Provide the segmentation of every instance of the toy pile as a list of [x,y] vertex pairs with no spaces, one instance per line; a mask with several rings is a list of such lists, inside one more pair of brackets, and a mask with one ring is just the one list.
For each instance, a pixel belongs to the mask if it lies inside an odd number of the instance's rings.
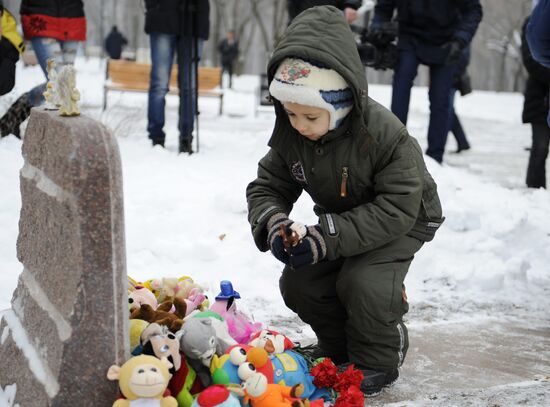
[[272,407],[278,406],[307,407],[323,407],[327,405],[338,407],[362,407],[365,400],[359,389],[363,374],[351,365],[341,372],[328,358],[310,363],[295,349],[295,344],[285,336],[254,321],[235,306],[240,295],[226,279],[220,283],[220,292],[211,305],[204,291],[190,276],[138,282],[129,278],[128,296],[130,315],[130,346],[133,357],[120,367],[112,365],[106,378],[119,381],[120,394],[113,407],[125,407],[130,405],[172,407],[229,407],[233,406]]

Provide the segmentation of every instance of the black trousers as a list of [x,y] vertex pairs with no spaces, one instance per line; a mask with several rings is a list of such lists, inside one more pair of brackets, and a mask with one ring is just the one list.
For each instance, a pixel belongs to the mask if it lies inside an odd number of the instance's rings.
[[403,315],[408,311],[408,304],[403,294],[403,283],[414,255],[421,247],[423,242],[415,238],[403,236],[384,246],[356,256],[323,262],[295,270],[285,267],[280,280],[280,289],[286,305],[300,316],[302,320],[310,325],[316,334],[321,348],[325,355],[337,360],[347,360],[359,366],[383,370],[393,370],[402,364],[408,348],[408,333],[402,319]]
[[549,152],[550,136],[550,127],[545,123],[532,123],[532,144],[527,171],[526,182],[527,186],[531,188],[546,188],[546,160]]

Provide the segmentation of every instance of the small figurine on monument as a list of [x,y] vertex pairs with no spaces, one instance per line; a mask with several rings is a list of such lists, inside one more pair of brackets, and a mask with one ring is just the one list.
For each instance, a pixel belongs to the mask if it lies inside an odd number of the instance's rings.
[[81,114],[77,103],[80,99],[80,93],[76,87],[76,69],[71,65],[65,65],[59,73],[57,79],[57,93],[60,105],[59,108],[61,116],[76,116]]

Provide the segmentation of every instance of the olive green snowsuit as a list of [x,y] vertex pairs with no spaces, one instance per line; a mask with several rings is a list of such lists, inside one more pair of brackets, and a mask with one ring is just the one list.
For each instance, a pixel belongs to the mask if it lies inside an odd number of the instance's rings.
[[276,47],[268,66],[268,77],[270,83],[280,62],[287,57],[316,61],[337,71],[344,77],[354,92],[354,108],[338,128],[329,132],[316,142],[308,140],[293,129],[280,103],[275,101],[276,123],[269,145],[272,149],[259,161],[258,176],[247,188],[249,219],[256,244],[261,251],[268,251],[266,224],[272,214],[279,213],[289,214],[303,189],[312,197],[327,246],[327,257],[319,263],[295,270],[285,267],[279,284],[285,303],[313,328],[323,350],[333,357],[343,356],[356,364],[380,370],[394,369],[402,364],[408,347],[408,334],[401,318],[408,310],[403,283],[413,257],[425,241],[430,241],[443,219],[435,182],[427,171],[419,145],[399,120],[391,112],[368,97],[366,76],[357,51],[353,36],[344,18],[335,7],[313,7],[299,15],[288,28]]

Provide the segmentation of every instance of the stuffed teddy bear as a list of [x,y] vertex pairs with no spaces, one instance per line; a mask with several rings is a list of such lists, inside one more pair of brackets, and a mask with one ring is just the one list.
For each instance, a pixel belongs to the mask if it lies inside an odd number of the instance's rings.
[[166,407],[179,407],[176,399],[170,396],[164,398],[164,394],[168,385],[170,376],[169,369],[171,365],[166,358],[160,360],[152,356],[146,355],[141,355],[136,357],[132,357],[120,367],[116,365],[112,365],[108,370],[107,377],[110,380],[118,380],[120,390],[125,398],[117,400],[113,403],[113,407],[130,407],[136,405],[145,407],[149,406]]
[[[186,304],[184,300],[176,298],[173,303],[170,301],[166,301],[159,305],[155,311],[149,304],[142,304],[139,309],[134,310],[131,314],[130,319],[141,319],[151,323],[155,322],[161,325],[165,325],[174,333],[178,331],[183,325],[183,319],[186,313]],[[175,308],[175,313],[169,312],[173,305]]]

